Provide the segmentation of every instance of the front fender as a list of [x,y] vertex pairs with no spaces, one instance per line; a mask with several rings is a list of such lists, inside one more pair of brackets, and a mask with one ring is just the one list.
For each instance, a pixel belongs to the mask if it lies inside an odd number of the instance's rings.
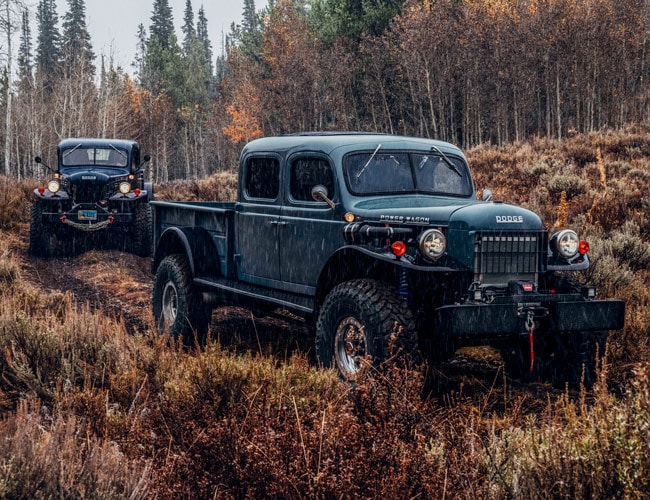
[[52,193],[47,189],[41,194],[38,189],[34,189],[33,192],[36,199],[44,201],[52,201],[56,202],[61,201],[66,201],[70,199],[69,195],[66,191],[62,190],[56,193]]
[[417,265],[404,258],[400,258],[388,252],[382,253],[375,252],[367,248],[354,245],[347,245],[336,250],[330,257],[322,269],[318,279],[316,296],[317,303],[321,303],[329,291],[337,284],[344,281],[361,278],[369,278],[389,280],[391,276],[396,275],[397,269],[402,268],[417,272],[431,273],[448,272],[458,272],[460,269],[443,266],[433,264],[429,266]]

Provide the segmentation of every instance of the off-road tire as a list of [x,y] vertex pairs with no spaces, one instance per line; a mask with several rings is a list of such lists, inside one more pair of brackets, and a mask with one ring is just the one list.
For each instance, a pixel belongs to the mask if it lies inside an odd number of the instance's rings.
[[51,244],[51,236],[50,232],[42,220],[43,208],[42,204],[36,200],[32,205],[30,211],[30,227],[29,254],[36,257],[49,257],[52,251]]
[[316,326],[316,355],[321,366],[336,368],[344,379],[352,380],[363,367],[366,359],[376,366],[393,355],[409,362],[414,362],[420,358],[417,349],[417,336],[413,316],[405,301],[392,286],[380,281],[361,279],[342,283],[333,288],[326,298],[320,310]]
[[134,219],[134,226],[132,232],[132,250],[134,254],[145,257],[151,255],[152,245],[152,211],[151,206],[147,203],[138,203],[135,208]]
[[201,346],[205,341],[211,313],[211,309],[203,303],[200,296],[193,289],[189,264],[186,256],[181,254],[173,254],[164,258],[156,272],[153,291],[153,314],[157,330],[161,334],[166,334],[175,339],[181,339],[186,346],[194,345],[196,340]]

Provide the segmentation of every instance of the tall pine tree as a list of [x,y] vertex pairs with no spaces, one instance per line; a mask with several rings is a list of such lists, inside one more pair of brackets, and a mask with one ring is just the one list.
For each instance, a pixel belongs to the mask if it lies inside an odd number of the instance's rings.
[[36,66],[37,76],[46,82],[51,80],[56,77],[61,59],[61,37],[58,28],[58,18],[55,0],[40,0],[37,9],[37,21],[38,27],[36,57]]
[[151,20],[149,43],[156,43],[164,50],[173,50],[177,44],[177,40],[174,32],[173,15],[168,0],[154,0],[153,10]]
[[18,67],[18,77],[20,82],[31,80],[33,68],[33,57],[32,50],[31,29],[29,19],[29,13],[26,9],[22,11],[21,24],[21,31],[19,49],[17,61]]
[[182,31],[184,36],[183,41],[183,51],[185,56],[189,55],[192,49],[192,46],[196,37],[196,31],[194,25],[194,18],[192,5],[190,0],[186,0],[184,15],[184,23],[182,27]]
[[138,78],[143,74],[145,62],[146,49],[147,41],[147,34],[144,26],[141,22],[138,26],[138,31],[136,35],[137,40],[135,58],[132,64],[135,70],[135,74]]
[[212,44],[209,38],[207,20],[203,6],[202,6],[198,13],[196,30],[198,43],[202,53],[204,67],[203,70],[205,74],[209,76],[210,82],[210,87],[212,87],[214,82],[213,75],[213,65],[212,61],[213,55],[212,48]]
[[95,55],[92,49],[90,38],[86,23],[85,5],[84,0],[68,0],[68,9],[63,18],[63,51],[66,62],[65,67],[71,69],[83,68],[84,73],[91,77],[94,76],[95,70],[94,63]]
[[144,58],[142,71],[139,76],[141,85],[155,95],[165,92],[170,95],[174,108],[182,106],[186,101],[183,66],[180,47],[174,31],[172,11],[167,0],[155,0],[151,20]]

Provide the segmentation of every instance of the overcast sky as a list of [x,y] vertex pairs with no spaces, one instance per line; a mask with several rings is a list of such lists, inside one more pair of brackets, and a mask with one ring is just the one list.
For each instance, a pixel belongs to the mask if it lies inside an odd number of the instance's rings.
[[[137,40],[137,27],[141,22],[149,32],[154,0],[86,0],[86,18],[94,52],[97,56],[96,65],[100,65],[100,57],[102,53],[107,57],[112,54],[116,64],[121,66],[125,71],[132,73],[133,69],[131,65],[134,59]],[[231,23],[242,24],[243,0],[192,0],[195,22],[199,10],[203,5],[208,25],[209,34],[215,58],[221,53],[222,39],[230,30]],[[183,21],[186,0],[169,0],[179,41],[182,42],[182,35],[180,31]],[[56,0],[59,13],[59,29],[61,30],[62,17],[68,7],[68,0]],[[258,11],[266,6],[266,0],[256,0],[255,5]],[[36,28],[32,32],[36,34]]]

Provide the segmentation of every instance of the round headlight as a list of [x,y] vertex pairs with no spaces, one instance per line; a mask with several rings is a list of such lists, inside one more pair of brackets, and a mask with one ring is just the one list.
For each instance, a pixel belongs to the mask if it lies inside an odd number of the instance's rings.
[[48,184],[48,189],[51,193],[55,193],[59,191],[60,190],[60,186],[59,182],[55,180],[51,180]]
[[567,259],[573,258],[578,252],[580,248],[580,242],[578,236],[574,231],[566,229],[557,233],[552,237],[552,241],[554,241],[555,250],[563,257]]
[[128,194],[131,190],[131,185],[127,182],[123,182],[119,184],[119,189],[120,193],[124,194]]
[[423,256],[430,260],[436,260],[442,256],[446,248],[446,238],[441,231],[435,229],[431,229],[424,232],[419,236],[418,241],[419,249]]

